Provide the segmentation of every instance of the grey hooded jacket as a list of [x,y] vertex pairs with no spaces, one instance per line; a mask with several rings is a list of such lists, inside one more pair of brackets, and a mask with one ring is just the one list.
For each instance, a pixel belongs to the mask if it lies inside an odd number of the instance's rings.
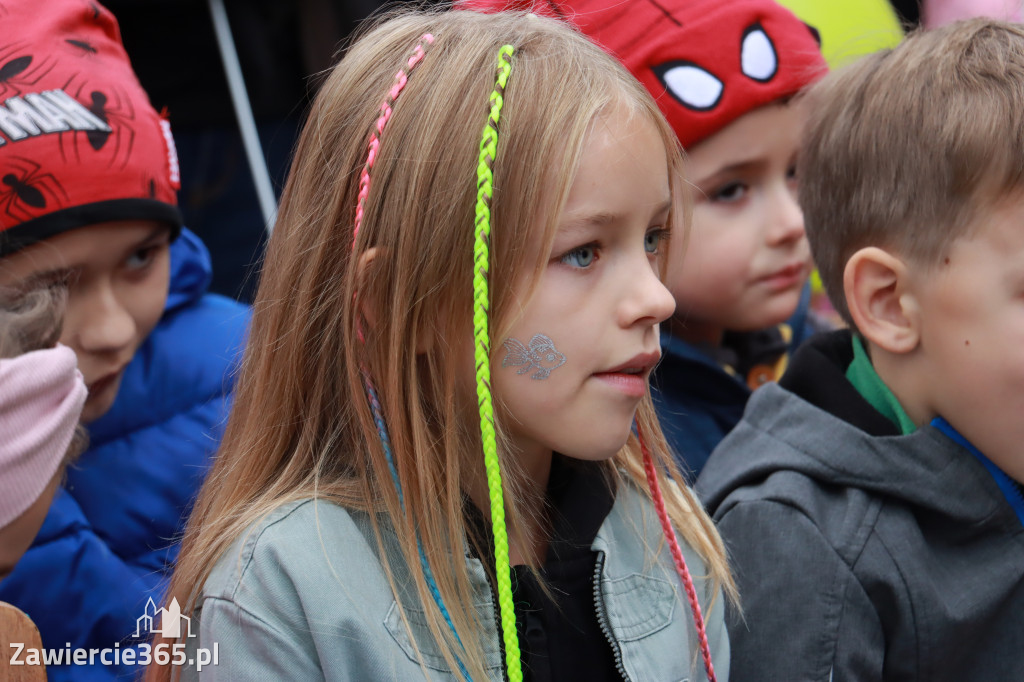
[[[324,501],[307,500],[285,504],[253,527],[222,556],[206,582],[191,628],[199,635],[188,640],[188,658],[195,661],[198,649],[219,650],[218,665],[184,669],[182,679],[246,681],[293,680],[395,681],[462,679],[449,671],[425,625],[423,612],[413,591],[402,594],[411,633],[403,624],[395,597],[385,577],[368,516]],[[678,579],[653,506],[637,490],[624,483],[591,548],[599,553],[594,584],[595,606],[608,634],[625,680],[636,682],[676,682],[705,680],[689,603]],[[729,646],[724,621],[724,598],[719,594],[710,613],[711,590],[705,565],[685,544],[683,549],[707,622],[707,632],[718,681],[729,679]],[[490,680],[501,680],[504,674],[492,593],[481,563],[467,553],[466,559],[480,617]],[[404,564],[396,561],[395,583],[403,587],[411,582]],[[394,535],[385,541],[389,552],[396,552]]]
[[748,681],[860,680],[999,681],[1024,680],[1024,527],[990,474],[972,454],[930,425],[904,437],[865,401],[843,375],[852,356],[848,332],[823,336],[798,351],[781,385],[767,385],[754,393],[741,423],[714,452],[696,485],[724,537],[737,580],[745,620],[728,613],[734,679]]

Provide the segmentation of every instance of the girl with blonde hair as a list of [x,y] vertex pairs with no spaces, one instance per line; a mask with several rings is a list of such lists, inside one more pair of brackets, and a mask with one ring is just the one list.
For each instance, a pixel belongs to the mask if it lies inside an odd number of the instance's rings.
[[[525,13],[416,12],[393,15],[363,35],[324,82],[297,148],[260,284],[249,343],[226,436],[190,521],[167,601],[192,618],[191,632],[156,640],[152,653],[194,663],[182,673],[187,679],[570,679],[611,680],[728,679],[728,651],[720,594],[733,588],[718,535],[671,461],[651,406],[646,380],[658,357],[658,325],[674,308],[662,281],[664,241],[683,237],[685,207],[677,142],[650,97],[618,64],[567,25]],[[181,667],[150,669],[151,679],[174,678]]]

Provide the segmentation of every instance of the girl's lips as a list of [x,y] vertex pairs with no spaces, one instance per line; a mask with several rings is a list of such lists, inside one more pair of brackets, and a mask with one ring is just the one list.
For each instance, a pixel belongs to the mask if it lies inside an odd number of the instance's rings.
[[122,370],[119,370],[98,379],[87,386],[88,394],[89,398],[99,395],[109,388],[118,378],[121,374]]
[[660,349],[649,352],[643,352],[624,362],[603,372],[597,372],[593,376],[628,397],[638,399],[643,397],[647,393],[648,377],[661,356]]
[[629,369],[629,374],[642,374],[646,375],[658,362],[661,356],[660,349],[655,351],[640,353],[628,360],[605,371],[604,373],[622,373]]
[[604,382],[613,388],[632,398],[641,398],[646,394],[647,388],[647,371],[639,374],[631,374],[620,372],[607,372],[597,373],[593,376]]

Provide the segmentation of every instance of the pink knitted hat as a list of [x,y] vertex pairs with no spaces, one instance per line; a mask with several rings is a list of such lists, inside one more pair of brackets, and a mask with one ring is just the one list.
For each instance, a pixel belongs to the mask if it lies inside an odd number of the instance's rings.
[[55,474],[67,451],[87,395],[87,391],[73,351],[65,346],[34,351],[12,358],[0,359],[0,527],[4,527],[25,512],[39,497]]

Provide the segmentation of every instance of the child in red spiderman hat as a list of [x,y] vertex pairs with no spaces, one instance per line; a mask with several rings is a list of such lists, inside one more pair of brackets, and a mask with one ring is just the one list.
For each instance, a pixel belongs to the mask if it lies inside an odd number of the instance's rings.
[[794,95],[827,72],[815,30],[772,0],[574,0],[542,3],[472,0],[463,6],[476,9],[526,9],[568,20],[625,64],[654,96],[688,154],[688,179],[695,188],[695,207],[690,235],[674,240],[666,282],[678,303],[675,314],[662,328],[663,358],[650,381],[662,426],[684,469],[697,476],[714,447],[739,422],[751,390],[782,375],[790,351],[821,323],[809,315],[807,279],[813,266],[796,197],[795,156],[802,119]]
[[[247,325],[248,309],[232,301],[205,293],[211,277],[208,253],[196,237],[183,228],[176,204],[178,166],[169,124],[151,105],[134,74],[112,13],[90,0],[0,2],[0,249],[0,288],[18,294],[38,288],[67,287],[67,302],[60,342],[72,350],[89,392],[80,415],[92,444],[67,475],[32,546],[0,586],[0,599],[21,608],[37,623],[45,648],[76,651],[126,648],[145,633],[136,628],[150,598],[159,601],[189,507],[215,451],[230,402],[234,362]],[[136,675],[138,668],[106,655],[83,666],[70,666],[69,657],[48,667],[49,680],[111,679]]]

